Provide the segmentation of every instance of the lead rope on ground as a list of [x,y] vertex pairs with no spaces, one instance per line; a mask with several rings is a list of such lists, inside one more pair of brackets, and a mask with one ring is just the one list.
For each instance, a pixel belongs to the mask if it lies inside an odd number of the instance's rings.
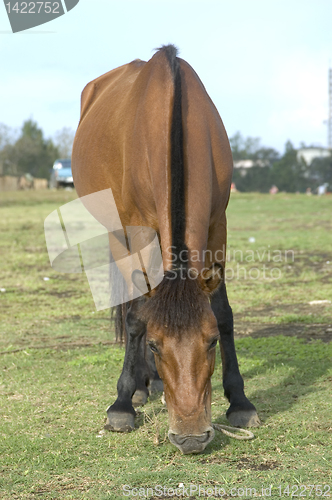
[[[255,438],[254,434],[250,431],[246,429],[227,426],[225,425],[212,423],[213,428],[219,431],[232,438],[239,440],[251,440]],[[166,405],[166,399],[165,401],[164,391],[161,397],[161,400],[164,405]],[[229,431],[235,431],[238,433],[242,433],[242,435],[240,434],[236,434]]]
[[[232,438],[240,440],[250,440],[255,438],[254,434],[250,431],[246,429],[241,428],[237,428],[219,424],[214,424],[213,422],[212,427],[217,430]],[[242,433],[242,435],[240,434],[236,434],[229,431],[235,431],[238,433]]]

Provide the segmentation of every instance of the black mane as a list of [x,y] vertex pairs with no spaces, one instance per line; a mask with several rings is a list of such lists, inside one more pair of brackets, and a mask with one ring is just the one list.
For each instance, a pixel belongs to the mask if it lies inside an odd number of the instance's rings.
[[200,328],[202,319],[204,303],[206,299],[205,295],[199,285],[197,278],[193,276],[185,269],[166,271],[162,281],[157,288],[155,294],[144,304],[139,313],[140,318],[145,322],[149,322],[152,326],[161,327],[170,334],[180,333],[193,328]]

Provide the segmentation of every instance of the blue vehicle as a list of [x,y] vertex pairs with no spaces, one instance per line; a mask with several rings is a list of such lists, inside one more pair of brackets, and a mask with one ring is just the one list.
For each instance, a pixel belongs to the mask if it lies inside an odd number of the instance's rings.
[[50,189],[57,189],[60,187],[73,187],[73,180],[71,166],[71,159],[57,159],[54,163],[51,175],[50,182]]

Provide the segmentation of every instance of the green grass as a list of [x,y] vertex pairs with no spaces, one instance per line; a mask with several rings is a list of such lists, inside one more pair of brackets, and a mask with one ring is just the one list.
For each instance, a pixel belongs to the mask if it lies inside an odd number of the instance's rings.
[[[51,268],[47,252],[43,228],[45,219],[53,210],[77,197],[75,192],[60,191],[56,192],[31,192],[1,193],[0,206],[0,288],[6,288],[6,293],[0,293],[0,352],[10,344],[14,347],[35,344],[53,344],[58,341],[67,341],[79,340],[83,342],[95,340],[109,340],[109,311],[95,312],[94,304],[85,274],[59,274]],[[45,281],[45,276],[50,281]]]
[[[294,322],[288,308],[293,307],[301,310],[301,316],[309,316],[312,312],[313,318],[317,317],[317,322],[332,323],[332,199],[328,196],[324,197],[284,194],[274,196],[255,193],[243,194],[232,194],[228,211],[228,278],[228,294],[235,314],[252,315],[256,309],[262,322],[274,322],[276,315],[281,323]],[[329,300],[331,303],[323,306],[309,306],[308,302],[313,300]],[[278,311],[271,316],[270,307]],[[256,238],[254,243],[249,242],[249,238]]]
[[[43,233],[43,221],[51,211],[76,197],[75,192],[0,193],[0,287],[7,291],[0,293],[0,351],[25,350],[0,356],[0,499],[123,499],[123,486],[176,488],[180,484],[224,488],[227,494],[223,498],[235,498],[230,489],[247,488],[247,495],[236,495],[251,499],[249,488],[255,488],[259,497],[263,489],[273,485],[271,498],[280,498],[278,486],[282,486],[282,497],[287,498],[286,486],[307,485],[331,485],[332,441],[331,407],[332,343],[281,335],[239,338],[236,342],[240,366],[245,381],[246,393],[258,409],[264,426],[255,430],[254,441],[236,441],[218,433],[202,455],[184,457],[167,439],[167,413],[158,396],[154,396],[138,415],[135,432],[123,435],[102,432],[107,407],[116,398],[116,383],[122,368],[123,348],[102,345],[113,340],[108,311],[96,312],[85,275],[59,274],[50,269]],[[235,323],[264,326],[266,332],[276,327],[281,334],[286,327],[296,334],[318,325],[324,333],[332,323],[331,304],[309,306],[310,300],[332,300],[332,254],[332,198],[281,194],[276,196],[250,194],[232,196],[228,213],[230,250],[257,251],[254,262],[238,258],[229,262],[231,268],[239,264],[248,272],[253,267],[277,267],[283,272],[279,280],[238,278],[228,280],[229,298],[235,314]],[[227,404],[222,391],[220,358],[218,358],[213,379],[212,413],[214,422],[225,423]],[[272,262],[266,250],[294,251],[294,261]],[[32,349],[31,346],[46,347],[52,345],[59,347],[54,349]],[[145,498],[171,498],[150,493]],[[318,498],[319,488],[310,495]],[[255,236],[254,244],[247,240]]]
[[[219,433],[203,454],[196,456],[183,456],[167,440],[167,414],[158,397],[146,405],[137,419],[137,430],[129,435],[102,433],[106,406],[115,398],[116,383],[121,367],[122,349],[101,346],[82,350],[74,349],[58,352],[29,350],[16,354],[6,355],[2,360],[1,398],[6,404],[1,411],[1,498],[85,498],[92,499],[121,498],[123,485],[128,484],[132,487],[164,485],[175,488],[181,482],[185,484],[218,485],[229,489],[234,486],[261,489],[262,485],[326,484],[330,473],[331,453],[330,389],[332,377],[332,345],[319,342],[308,343],[294,338],[275,337],[270,339],[241,339],[237,343],[240,366],[246,382],[247,394],[258,407],[264,425],[255,431],[256,439],[250,442],[235,441]],[[227,423],[223,415],[227,407],[221,388],[221,368],[219,359],[213,379],[213,421]]]

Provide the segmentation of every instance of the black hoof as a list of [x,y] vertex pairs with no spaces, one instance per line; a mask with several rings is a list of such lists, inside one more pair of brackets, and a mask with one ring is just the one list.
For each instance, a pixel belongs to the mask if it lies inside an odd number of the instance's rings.
[[105,430],[116,432],[131,432],[135,427],[135,419],[134,415],[130,413],[118,412],[109,412],[107,415],[107,421],[104,427]]
[[163,392],[163,384],[162,380],[158,379],[156,380],[151,380],[149,387],[149,389],[150,393]]
[[139,389],[137,390],[136,390],[132,398],[132,403],[134,407],[141,406],[142,406],[147,403],[148,395],[145,391]]
[[231,412],[226,414],[228,420],[232,426],[237,427],[257,427],[261,425],[261,422],[255,409],[251,410],[243,410]]

